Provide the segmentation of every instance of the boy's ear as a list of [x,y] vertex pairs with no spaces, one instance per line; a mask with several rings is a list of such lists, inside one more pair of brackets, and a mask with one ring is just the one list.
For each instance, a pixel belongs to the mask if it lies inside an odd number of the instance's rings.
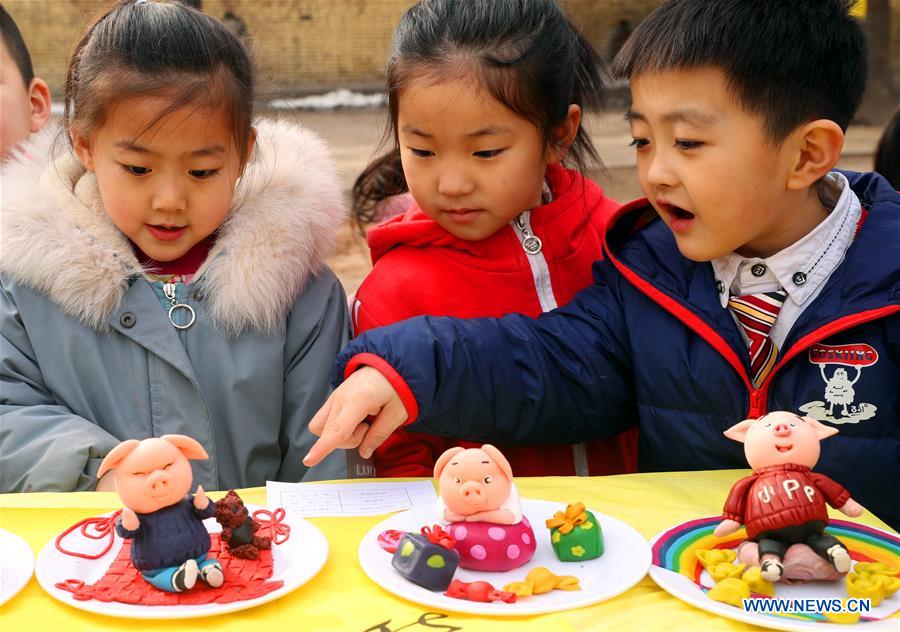
[[79,160],[88,171],[94,171],[94,164],[92,155],[92,151],[89,139],[73,127],[70,131],[70,137],[74,151]]
[[554,130],[554,136],[548,159],[548,164],[555,164],[560,162],[564,159],[576,137],[580,124],[582,113],[581,108],[575,104],[570,104],[565,118],[561,124]]
[[29,88],[29,95],[31,106],[31,134],[40,131],[50,118],[51,112],[51,95],[50,90],[45,81],[39,78],[34,78]]
[[790,140],[795,146],[795,157],[792,168],[788,175],[787,188],[793,190],[800,190],[811,186],[837,165],[843,146],[844,134],[839,125],[833,121],[826,119],[818,119],[804,125],[793,133]]

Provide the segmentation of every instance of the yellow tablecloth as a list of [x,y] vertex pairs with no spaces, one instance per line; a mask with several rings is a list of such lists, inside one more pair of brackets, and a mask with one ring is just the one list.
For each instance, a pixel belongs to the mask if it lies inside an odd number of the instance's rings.
[[[357,562],[357,546],[367,530],[385,518],[381,516],[310,519],[328,536],[330,556],[321,573],[303,587],[275,601],[258,607],[213,618],[159,622],[106,617],[78,610],[47,596],[33,578],[23,590],[0,609],[0,628],[5,632],[30,629],[65,630],[179,630],[183,629],[230,630],[346,630],[387,632],[410,631],[490,630],[494,632],[566,630],[740,630],[756,628],[694,608],[662,591],[648,576],[630,590],[609,601],[568,612],[531,617],[485,618],[450,613],[425,617],[426,626],[419,619],[432,610],[398,598],[371,583]],[[589,478],[561,477],[517,478],[521,496],[565,503],[581,500],[589,507],[627,522],[648,539],[665,528],[696,518],[718,514],[733,482],[747,471],[720,471],[646,474]],[[36,554],[45,544],[74,522],[120,507],[117,497],[112,493],[0,494],[0,526],[24,538]],[[265,505],[265,489],[259,488],[239,491],[246,502]],[[868,512],[856,521],[884,529],[889,527]]]

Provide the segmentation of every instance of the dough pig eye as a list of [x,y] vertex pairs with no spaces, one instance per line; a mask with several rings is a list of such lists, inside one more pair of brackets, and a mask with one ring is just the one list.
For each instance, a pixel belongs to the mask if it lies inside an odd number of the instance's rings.
[[456,484],[460,484],[461,482],[460,478],[458,477],[454,477],[454,481]]
[[484,477],[484,483],[486,484],[490,484],[492,479],[493,478],[489,475]]

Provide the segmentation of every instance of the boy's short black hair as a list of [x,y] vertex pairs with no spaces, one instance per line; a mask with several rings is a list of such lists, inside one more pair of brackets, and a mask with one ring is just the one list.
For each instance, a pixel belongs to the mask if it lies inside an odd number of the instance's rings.
[[614,60],[613,71],[617,77],[630,78],[644,73],[709,66],[720,68],[744,108],[763,117],[767,132],[774,141],[780,141],[805,122],[822,118],[834,121],[845,131],[857,109],[863,95],[868,67],[865,36],[861,25],[849,12],[855,0],[669,0],[646,18],[635,30]]
[[15,63],[23,80],[26,87],[30,86],[34,76],[33,68],[31,58],[29,52],[20,32],[14,20],[0,3],[0,35],[2,35],[2,41],[12,59]]

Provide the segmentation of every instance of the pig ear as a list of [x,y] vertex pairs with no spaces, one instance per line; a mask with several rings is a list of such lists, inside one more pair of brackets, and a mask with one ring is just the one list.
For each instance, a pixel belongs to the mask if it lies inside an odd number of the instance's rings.
[[826,426],[817,420],[807,416],[802,418],[804,422],[810,424],[813,428],[818,439],[821,440],[832,436],[839,433],[838,429],[831,426]]
[[751,425],[758,420],[754,419],[747,419],[738,423],[726,430],[723,434],[727,437],[738,442],[744,443],[746,438],[747,433]]
[[481,449],[491,458],[495,461],[511,482],[513,479],[513,475],[510,463],[506,457],[494,446],[490,444],[484,444]]
[[187,459],[191,459],[204,460],[208,459],[208,455],[202,445],[194,439],[185,435],[173,434],[162,435],[161,439],[170,443],[180,450]]
[[434,467],[434,478],[439,478],[443,470],[453,456],[454,456],[465,449],[461,447],[457,446],[446,450],[438,459]]
[[136,448],[140,441],[135,439],[131,439],[120,443],[111,450],[102,461],[96,477],[101,478],[106,472],[119,466],[124,459]]

